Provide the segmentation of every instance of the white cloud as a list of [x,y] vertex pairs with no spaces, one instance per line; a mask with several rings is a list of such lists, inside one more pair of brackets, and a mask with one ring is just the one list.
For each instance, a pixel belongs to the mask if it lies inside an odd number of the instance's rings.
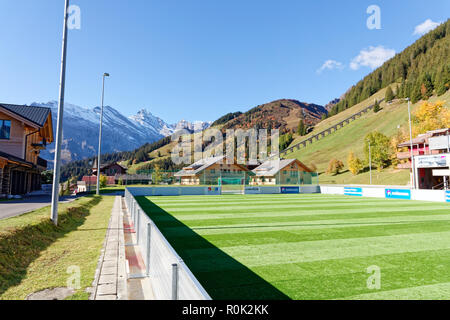
[[343,67],[344,67],[342,63],[334,60],[327,60],[317,71],[318,74],[322,73],[325,69],[333,70],[334,69],[343,69]]
[[427,19],[427,20],[415,27],[415,31],[414,31],[413,35],[423,35],[429,32],[434,29],[442,23],[438,22],[434,22],[430,19]]
[[396,50],[384,48],[383,46],[379,46],[375,47],[371,46],[367,49],[364,49],[360,51],[359,55],[352,60],[349,67],[353,70],[358,70],[361,66],[369,67],[373,70],[381,66],[385,62],[396,55]]

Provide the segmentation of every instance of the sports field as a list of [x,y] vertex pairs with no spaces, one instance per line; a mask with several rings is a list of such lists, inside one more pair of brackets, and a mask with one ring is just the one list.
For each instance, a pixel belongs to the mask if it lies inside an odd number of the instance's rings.
[[[137,200],[157,225],[213,299],[450,299],[450,204],[399,200],[392,200],[323,195],[228,195],[222,196],[142,197]],[[367,285],[368,278],[373,274],[367,273],[367,267],[378,266],[381,271],[381,289],[369,289]]]

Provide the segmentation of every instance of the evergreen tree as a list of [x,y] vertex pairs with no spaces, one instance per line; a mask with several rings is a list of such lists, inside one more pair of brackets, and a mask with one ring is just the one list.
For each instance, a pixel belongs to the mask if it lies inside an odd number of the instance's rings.
[[416,103],[420,100],[422,99],[421,87],[421,83],[418,81],[416,81],[416,83],[413,88],[411,92],[411,101],[412,103]]
[[385,97],[385,101],[388,102],[392,101],[394,98],[394,94],[390,86],[388,86],[386,92]]
[[378,113],[381,109],[379,102],[376,100],[375,99],[375,103],[373,109],[374,113]]
[[306,127],[302,118],[299,123],[297,133],[298,135],[302,136],[306,135]]
[[428,73],[427,73],[422,76],[422,79],[420,87],[420,91],[422,98],[422,99],[426,100],[433,95],[433,91],[434,89],[431,77]]

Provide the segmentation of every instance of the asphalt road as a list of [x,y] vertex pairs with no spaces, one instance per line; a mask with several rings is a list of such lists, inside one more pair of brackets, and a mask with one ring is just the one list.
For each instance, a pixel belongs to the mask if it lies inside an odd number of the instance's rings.
[[[19,200],[4,201],[0,202],[0,220],[17,216],[51,205],[51,196],[47,195],[43,195],[39,196],[32,196]],[[71,202],[76,198],[66,198],[61,201],[64,202]]]
[[[15,200],[0,202],[0,220],[17,216],[51,205],[51,195],[33,195],[20,200]],[[73,201],[78,197],[74,196],[68,196],[59,200],[63,203]],[[101,194],[104,196],[124,196],[124,191],[118,191],[113,193],[107,194]]]

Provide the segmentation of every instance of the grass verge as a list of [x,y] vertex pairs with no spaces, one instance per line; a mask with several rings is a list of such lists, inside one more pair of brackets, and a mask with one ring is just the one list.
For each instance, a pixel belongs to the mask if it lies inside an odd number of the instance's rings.
[[84,290],[91,286],[104,240],[114,200],[114,197],[83,197],[72,203],[60,204],[59,217],[59,227],[54,226],[50,219],[50,208],[46,207],[21,216],[0,221],[0,300],[23,300],[30,294],[41,290],[67,286],[67,280],[71,275],[67,273],[68,267],[75,266],[80,267],[80,289],[75,292],[73,299],[87,299],[88,295]]

